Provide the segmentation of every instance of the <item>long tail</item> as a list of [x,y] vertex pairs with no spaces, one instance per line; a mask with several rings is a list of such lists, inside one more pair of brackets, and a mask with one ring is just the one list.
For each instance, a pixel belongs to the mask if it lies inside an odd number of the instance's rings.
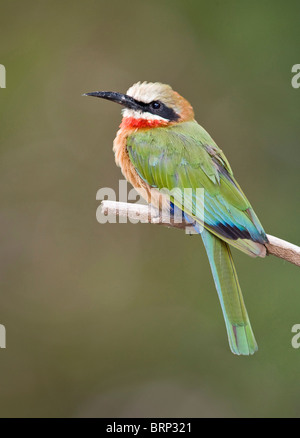
[[254,353],[258,348],[256,342],[250,323],[244,302],[237,275],[234,265],[230,249],[228,244],[212,234],[204,228],[201,234],[206,249],[219,298],[221,305],[225,321],[231,351],[235,354],[240,355],[249,355]]

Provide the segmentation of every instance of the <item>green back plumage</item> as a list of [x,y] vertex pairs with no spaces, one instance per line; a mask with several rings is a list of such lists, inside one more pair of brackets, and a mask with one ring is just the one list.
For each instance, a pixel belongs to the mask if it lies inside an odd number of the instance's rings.
[[[249,202],[236,181],[226,157],[209,135],[197,122],[192,121],[174,125],[170,127],[145,130],[140,130],[128,137],[127,146],[130,159],[141,177],[151,186],[171,190],[177,187],[182,190],[186,188],[193,188],[193,193],[190,199],[185,199],[185,205],[190,205],[190,209],[187,213],[193,213],[192,208],[201,205],[201,200],[197,199],[196,188],[205,188],[204,205],[204,226],[215,235],[223,239],[250,255],[259,255],[262,246],[255,243],[263,244],[267,241],[265,233]],[[175,205],[181,206],[181,199],[179,194],[174,200]],[[197,219],[201,222],[200,212]]]
[[[267,240],[265,233],[249,202],[234,178],[229,164],[225,156],[207,132],[196,121],[190,121],[167,127],[144,130],[140,130],[130,135],[127,140],[127,148],[130,159],[141,178],[151,186],[160,189],[165,188],[172,191],[171,201],[179,208],[183,209],[187,218],[193,215],[199,224],[205,227],[202,237],[208,256],[223,312],[231,350],[236,354],[252,354],[257,348],[243,300],[236,272],[234,267],[230,250],[226,241],[251,256],[261,255],[264,249],[263,245]],[[204,188],[204,217],[200,212],[203,202],[197,195],[196,188]],[[181,193],[186,188],[192,189],[185,198],[183,207]],[[179,188],[178,192],[173,192],[174,188]]]

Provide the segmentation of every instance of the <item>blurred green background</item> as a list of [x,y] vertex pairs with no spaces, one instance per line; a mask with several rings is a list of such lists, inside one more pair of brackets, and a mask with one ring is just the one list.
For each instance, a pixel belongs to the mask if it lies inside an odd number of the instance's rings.
[[0,175],[1,181],[1,277],[0,321],[7,329],[7,348],[0,350],[0,416],[119,417],[201,417],[300,416],[300,351],[291,347],[291,327],[300,321],[299,271],[297,267],[276,258],[252,259],[234,250],[234,256],[247,307],[260,349],[253,357],[235,357],[229,350],[223,318],[201,239],[197,236],[187,237],[184,232],[142,224],[99,224],[96,220],[96,192],[101,186],[117,189],[121,173],[114,163],[112,142],[121,119],[120,107],[104,101],[82,97],[81,93],[99,90],[125,91],[134,83],[140,80],[167,82],[193,104],[197,119],[209,132],[226,154],[240,183],[268,233],[299,244],[299,197],[300,91],[291,87],[292,65],[299,63],[300,5],[298,1],[139,1],[1,1],[0,32],[0,61],[7,69],[7,89],[0,89],[1,145]]

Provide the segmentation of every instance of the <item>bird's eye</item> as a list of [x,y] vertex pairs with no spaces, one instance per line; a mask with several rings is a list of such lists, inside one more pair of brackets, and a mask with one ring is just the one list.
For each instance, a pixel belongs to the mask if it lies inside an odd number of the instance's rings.
[[150,106],[152,107],[150,108],[157,110],[161,108],[161,103],[156,101],[152,101],[154,102],[151,102]]

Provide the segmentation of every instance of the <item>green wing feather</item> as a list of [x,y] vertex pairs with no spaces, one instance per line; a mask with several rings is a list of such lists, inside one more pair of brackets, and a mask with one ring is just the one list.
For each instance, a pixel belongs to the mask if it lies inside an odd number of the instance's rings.
[[[190,210],[185,208],[186,213],[191,214],[195,212],[196,219],[210,231],[217,236],[234,246],[252,256],[265,255],[263,244],[267,242],[265,233],[249,202],[236,181],[226,157],[209,135],[196,121],[182,123],[166,128],[159,128],[139,131],[129,136],[127,142],[127,149],[131,160],[140,176],[151,186],[159,189],[164,188],[171,190],[177,187],[182,190],[186,188],[192,188],[191,197],[185,196],[184,200],[185,206],[190,205]],[[201,208],[202,204],[196,193],[196,188],[204,188],[204,219],[200,212],[197,207]],[[176,206],[182,206],[182,201],[179,195],[173,199]]]

